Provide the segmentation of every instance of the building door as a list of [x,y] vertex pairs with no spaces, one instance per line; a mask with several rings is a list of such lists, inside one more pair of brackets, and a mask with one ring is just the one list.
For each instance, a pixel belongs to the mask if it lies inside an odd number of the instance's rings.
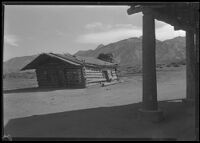
[[106,81],[109,81],[108,71],[103,71],[104,76],[106,79]]

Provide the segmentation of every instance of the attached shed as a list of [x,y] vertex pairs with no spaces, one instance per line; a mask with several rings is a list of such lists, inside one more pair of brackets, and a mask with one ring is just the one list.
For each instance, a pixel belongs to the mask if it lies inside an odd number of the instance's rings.
[[117,68],[117,64],[103,61],[92,57],[80,57],[78,56],[76,57],[69,54],[60,54],[48,53],[44,53],[42,54],[41,54],[23,68],[20,70],[26,70],[35,69],[38,83],[39,88],[40,87],[51,87],[72,88],[83,88],[91,85],[103,83],[101,82],[110,82],[118,79],[116,72]]

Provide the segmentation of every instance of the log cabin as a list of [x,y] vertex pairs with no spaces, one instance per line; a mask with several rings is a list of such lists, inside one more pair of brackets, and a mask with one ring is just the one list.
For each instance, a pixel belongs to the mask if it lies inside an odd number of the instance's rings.
[[60,88],[84,88],[93,85],[100,84],[106,82],[111,82],[117,80],[118,78],[116,71],[117,71],[117,64],[104,61],[91,57],[87,57],[73,56],[69,54],[64,54],[46,53],[42,53],[32,61],[24,67],[20,71],[35,69],[36,74],[37,78],[38,86],[42,88],[49,88],[53,87]]

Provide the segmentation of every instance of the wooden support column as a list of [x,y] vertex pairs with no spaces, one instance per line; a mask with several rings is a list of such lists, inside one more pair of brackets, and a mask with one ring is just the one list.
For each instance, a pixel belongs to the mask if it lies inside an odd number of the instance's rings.
[[187,31],[186,32],[186,101],[194,101],[195,97],[195,56],[196,58],[195,53],[194,36],[194,35],[193,31],[189,30]]
[[[195,89],[196,87],[195,92],[195,121],[196,139],[198,142],[199,138],[199,29],[198,27],[196,32],[195,39],[196,44],[195,48],[196,47],[195,53],[196,51],[196,55],[195,66],[196,64],[195,70],[196,68],[195,72],[196,70],[195,75]],[[198,24],[199,26],[199,23]]]
[[157,110],[157,90],[156,76],[156,72],[155,49],[155,23],[154,19],[152,15],[148,13],[144,13],[143,20],[143,33],[142,48],[143,74],[143,109],[148,110]]
[[156,59],[155,52],[156,54],[155,47],[156,47],[155,42],[155,23],[153,15],[148,11],[143,11],[143,32],[142,49],[142,53],[143,75],[143,95],[142,108],[139,110],[142,117],[142,118],[153,121],[160,121],[163,117],[162,113],[159,109],[158,111],[157,93],[157,89],[156,70]]

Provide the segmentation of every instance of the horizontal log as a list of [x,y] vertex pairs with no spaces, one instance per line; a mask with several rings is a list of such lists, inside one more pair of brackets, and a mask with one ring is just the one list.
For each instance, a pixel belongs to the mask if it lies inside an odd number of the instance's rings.
[[103,70],[92,70],[86,69],[83,71],[90,72],[101,72]]
[[85,74],[102,74],[102,72],[85,72]]
[[87,75],[104,75],[101,73],[84,73]]
[[106,79],[101,79],[97,80],[87,80],[86,83],[101,82],[106,81]]
[[85,78],[105,78],[103,76],[95,75],[88,75],[90,76],[85,76]]
[[102,87],[111,85],[119,83],[116,81],[112,81],[114,82],[106,82],[102,83]]
[[47,77],[45,76],[37,76],[38,79],[47,79]]
[[45,79],[37,79],[37,81],[42,82],[49,82]]
[[89,75],[85,76],[85,78],[104,78],[104,76],[100,75]]
[[[91,70],[85,70],[85,72],[98,72],[102,73],[102,70],[97,71]],[[114,70],[108,70],[114,73],[115,72],[117,71]]]
[[89,74],[91,73],[87,74],[89,73],[85,74],[85,76],[103,76],[103,74],[99,73],[93,73]]
[[103,75],[96,75],[93,74],[89,75],[85,75],[85,77],[103,77]]
[[47,81],[47,79],[36,79],[39,81]]
[[86,67],[85,70],[92,70],[97,71],[102,69],[100,69],[96,68]]
[[86,86],[87,87],[95,85],[98,85],[100,83],[87,83]]
[[92,78],[86,78],[86,80],[96,80],[105,79],[107,78],[102,77],[104,78],[94,77]]
[[102,73],[102,71],[91,71],[90,71],[87,70],[83,72],[87,73]]
[[102,76],[98,76],[100,77],[96,76],[92,76],[94,77],[91,76],[90,77],[86,77],[86,79],[98,79],[105,78]]
[[66,81],[66,83],[79,83],[83,81],[81,80],[79,81]]

